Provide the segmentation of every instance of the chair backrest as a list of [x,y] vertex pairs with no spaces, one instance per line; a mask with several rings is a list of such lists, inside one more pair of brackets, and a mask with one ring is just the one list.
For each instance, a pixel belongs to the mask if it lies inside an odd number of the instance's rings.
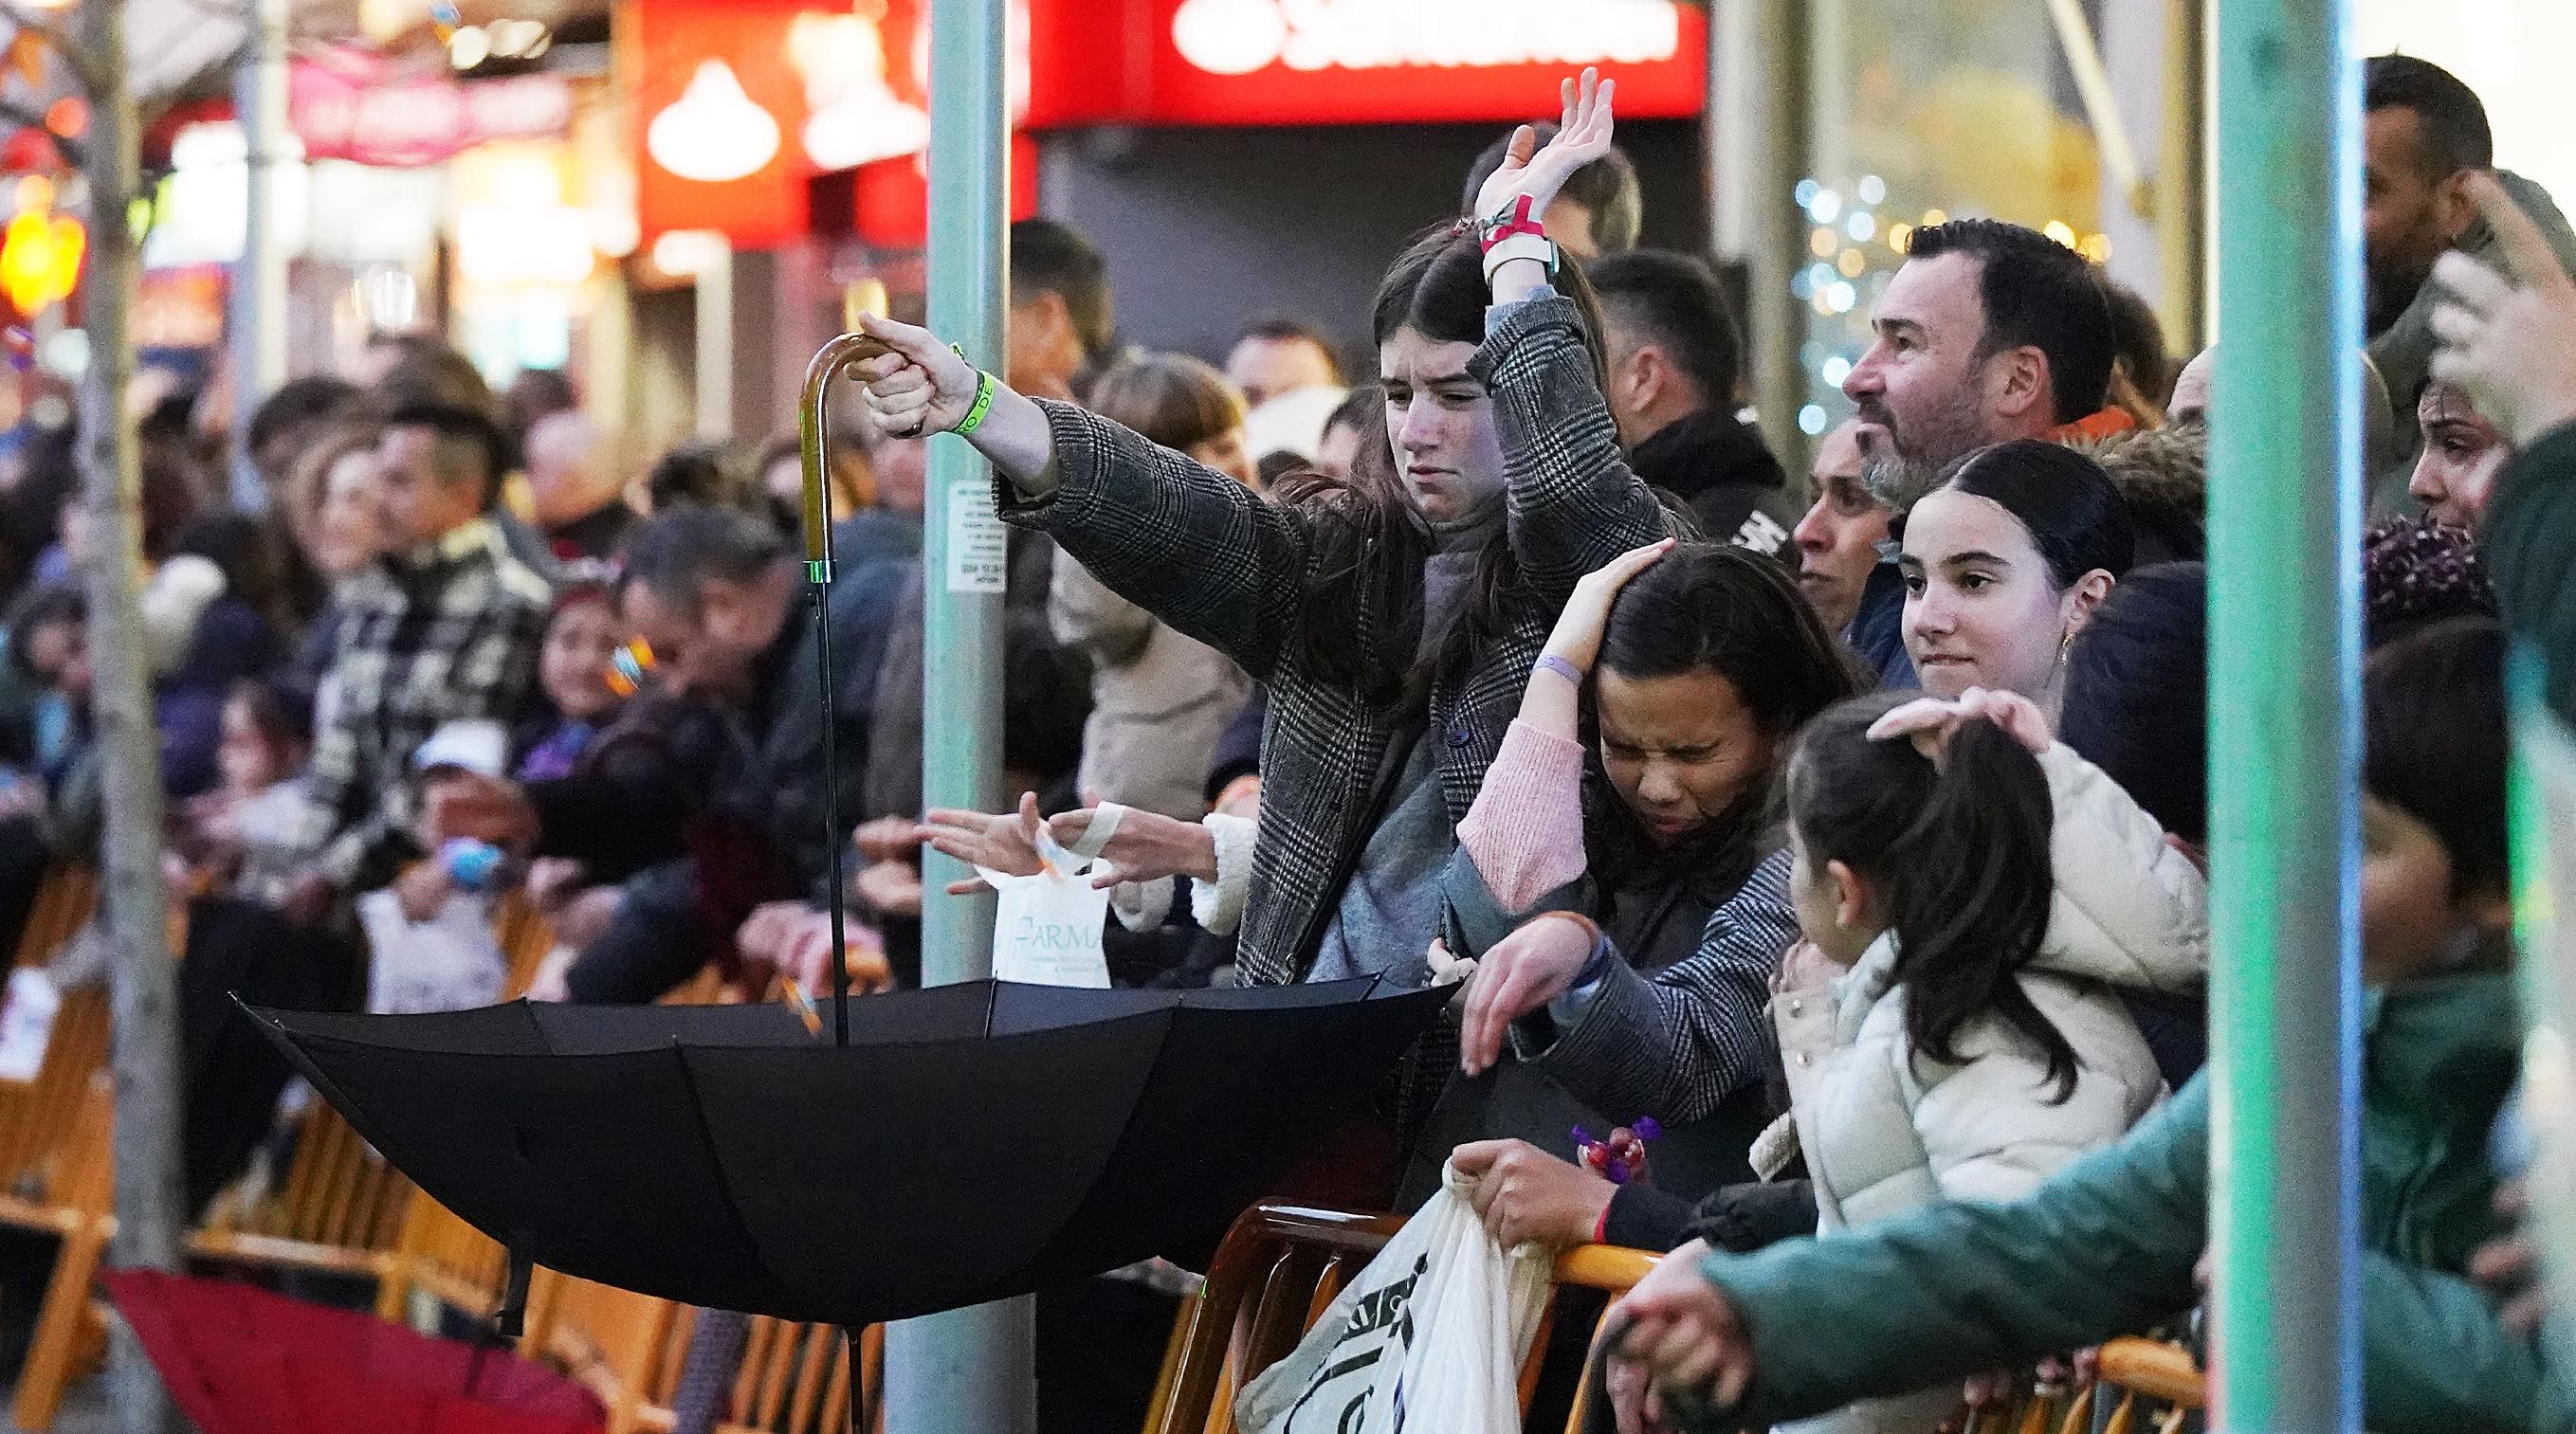
[[493,922],[495,940],[506,961],[508,973],[502,993],[503,1000],[515,1000],[526,993],[556,942],[550,921],[523,889],[511,889],[496,905]]
[[[32,1080],[0,1082],[0,1193],[45,1206],[64,1206],[66,1197],[52,1189],[66,1171],[66,1157],[90,1090],[92,1076],[106,1065],[111,1042],[110,1002],[103,982],[64,991],[46,1036],[43,1055]],[[60,867],[45,877],[20,938],[16,966],[39,969],[87,924],[97,909],[96,872],[80,867]]]
[[[1325,1210],[1280,1203],[1256,1204],[1239,1217],[1214,1256],[1202,1292],[1183,1306],[1181,1324],[1145,1434],[1237,1434],[1231,1397],[1244,1381],[1284,1357],[1322,1314],[1349,1279],[1360,1272],[1404,1223],[1402,1217]],[[1555,1284],[1623,1293],[1645,1275],[1658,1257],[1648,1252],[1587,1245],[1560,1254],[1554,1268]],[[1543,1326],[1522,1371],[1521,1396],[1526,1407],[1548,1340]],[[1580,1429],[1585,1410],[1578,1399],[1568,1430]]]
[[[719,1434],[842,1434],[851,1428],[850,1347],[838,1328],[761,1316],[750,1319],[740,1364],[722,1417],[715,1426]],[[671,1337],[653,1379],[643,1417],[656,1425],[669,1414],[676,1397],[697,1312],[685,1310],[672,1326]],[[861,1385],[859,1406],[872,1430],[881,1426],[883,1327],[870,1325],[860,1332]]]
[[473,1227],[415,1186],[409,1192],[401,1226],[379,1287],[379,1317],[403,1321],[411,1297],[415,1292],[468,1316],[488,1319],[499,1309],[507,1272],[507,1256],[502,1246]]
[[2206,1381],[2189,1351],[2181,1345],[2153,1339],[2124,1337],[2111,1340],[2100,1349],[2095,1400],[2107,1404],[2110,1412],[2102,1426],[2103,1434],[2133,1434],[2140,1417],[2152,1417],[2158,1434],[2171,1434],[2183,1427],[2190,1413],[2206,1406]]
[[[250,1257],[265,1244],[279,1261],[309,1265],[373,1267],[373,1257],[396,1249],[413,1199],[413,1187],[327,1104],[316,1098],[299,1118],[294,1154],[284,1179],[264,1194],[230,1210],[212,1232],[251,1237],[237,1253]],[[347,1252],[344,1259],[329,1258],[335,1252]]]

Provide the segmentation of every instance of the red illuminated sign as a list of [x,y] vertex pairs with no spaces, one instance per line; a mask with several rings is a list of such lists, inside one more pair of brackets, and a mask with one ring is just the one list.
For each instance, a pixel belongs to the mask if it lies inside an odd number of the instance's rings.
[[779,0],[641,0],[621,16],[620,30],[631,51],[634,86],[638,223],[645,241],[672,230],[714,230],[743,248],[772,246],[805,233],[808,166],[796,141],[805,110],[801,81],[789,62],[787,36],[800,5]]
[[1706,102],[1706,14],[1684,0],[1038,0],[1032,5],[1030,126],[1112,124],[1283,125],[1338,123],[1507,121],[1547,111],[1558,79],[1588,64],[1617,79],[1622,117],[1667,118],[1698,115]]

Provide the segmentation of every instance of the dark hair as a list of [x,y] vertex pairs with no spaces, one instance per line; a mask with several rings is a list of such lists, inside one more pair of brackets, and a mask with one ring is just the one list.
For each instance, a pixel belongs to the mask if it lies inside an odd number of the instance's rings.
[[2017,975],[2039,954],[2048,926],[2055,881],[2050,846],[2053,810],[2047,779],[2033,754],[1991,721],[1962,722],[1937,766],[1907,740],[1872,741],[1869,726],[1916,693],[1879,693],[1838,704],[1807,725],[1789,763],[1788,800],[1794,830],[1812,869],[1840,860],[1871,883],[1884,903],[1898,947],[1890,980],[1905,989],[1905,1028],[1911,1055],[1956,1063],[1960,1028],[1991,1012],[2040,1048],[2061,1102],[2073,1092],[2079,1059],[2068,1041],[2021,987]]
[[2395,515],[2373,526],[2364,535],[2361,567],[2366,646],[2375,649],[2428,624],[2457,616],[2497,616],[2497,602],[2474,537],[2467,531],[2416,518]]
[[2364,112],[2393,107],[2405,107],[2417,116],[2424,157],[2438,168],[2426,177],[2438,180],[2463,170],[2493,167],[2493,136],[2485,109],[2475,92],[2450,71],[2419,57],[2393,53],[2369,57],[2364,64]]
[[2159,563],[2130,572],[2093,612],[2068,649],[2058,740],[2107,774],[2168,832],[2194,844],[2207,841],[2207,568],[2202,562]]
[[1093,705],[1090,665],[1075,649],[1056,643],[1043,611],[1022,608],[1008,612],[1004,631],[1003,764],[1051,785],[1074,773],[1081,763],[1084,730]]
[[1355,385],[1327,416],[1321,431],[1327,433],[1339,426],[1365,431],[1374,413],[1382,423],[1384,396],[1382,386],[1374,382]]
[[247,434],[248,447],[255,453],[273,440],[298,429],[335,422],[349,415],[360,403],[360,390],[346,381],[326,375],[308,375],[287,380],[254,408]]
[[[155,564],[171,556],[180,533],[195,521],[203,505],[193,477],[184,467],[158,455],[146,457],[140,464],[139,540],[141,556]],[[70,501],[85,504],[87,495],[76,493]]]
[[645,484],[653,511],[686,506],[744,510],[751,508],[752,478],[741,471],[730,442],[722,438],[685,438],[657,459],[648,471]]
[[417,428],[429,430],[446,445],[473,454],[478,465],[477,477],[481,505],[488,509],[498,501],[508,459],[508,439],[485,411],[426,399],[407,400],[389,408],[382,421],[382,429]]
[[1952,489],[1999,504],[2023,525],[2048,568],[2053,586],[2062,592],[2096,569],[2119,577],[2131,569],[2136,537],[2125,503],[2099,464],[2063,445],[2038,439],[2020,439],[1992,445],[1962,456],[1946,467],[1933,491]]
[[1126,426],[1158,445],[1180,451],[1218,438],[1243,426],[1247,409],[1241,394],[1214,368],[1193,356],[1174,353],[1140,354],[1121,361],[1094,380],[1085,406],[1103,417]]
[[[1730,545],[1690,542],[1677,547],[1626,585],[1608,614],[1597,667],[1629,679],[1669,677],[1710,670],[1727,680],[1768,738],[1783,744],[1819,712],[1866,689],[1850,656],[1819,620],[1783,564]],[[1750,785],[1734,811],[1720,814],[1700,836],[1668,853],[1655,853],[1598,766],[1598,744],[1590,744],[1586,843],[1598,872],[1638,869],[1643,876],[1669,863],[1719,902],[1732,895],[1764,852],[1757,837],[1777,826],[1775,795],[1769,776]],[[1597,688],[1588,707],[1598,716]]]
[[85,626],[89,612],[87,596],[78,584],[41,584],[30,589],[9,612],[7,623],[7,656],[13,670],[24,681],[38,687],[50,686],[50,678],[35,670],[26,639],[41,628],[58,625]]
[[240,704],[263,739],[273,747],[308,747],[314,741],[312,705],[309,694],[284,681],[243,678],[233,682],[227,690],[227,702]]
[[1256,316],[1242,326],[1237,335],[1236,344],[1255,339],[1282,342],[1302,341],[1311,345],[1322,355],[1336,385],[1346,382],[1347,375],[1345,363],[1334,342],[1318,323],[1302,316],[1271,310]]
[[1025,303],[1045,293],[1057,293],[1065,303],[1070,321],[1087,359],[1095,362],[1109,352],[1114,342],[1114,306],[1104,258],[1096,246],[1072,226],[1051,219],[1035,218],[1014,221],[1009,232],[1009,280],[1013,304]]
[[2098,280],[2109,309],[2116,365],[2123,369],[2139,395],[2161,414],[2170,397],[2180,368],[2167,349],[2161,322],[2150,304],[2135,291],[2097,271]]
[[2148,429],[2134,428],[2097,439],[2078,440],[2065,446],[2094,460],[2110,480],[2128,516],[2133,534],[2133,563],[2140,566],[2156,562],[2203,559],[2206,555],[2208,433],[2199,424]]
[[1737,394],[1741,359],[1740,329],[1714,272],[1700,259],[1680,254],[1641,249],[1605,256],[1588,266],[1588,273],[1605,311],[1663,350],[1696,387],[1707,407],[1731,410]]
[[637,527],[628,540],[618,591],[640,584],[650,590],[658,603],[685,619],[694,620],[701,609],[701,585],[711,579],[744,584],[777,567],[791,552],[790,544],[774,527],[741,510],[685,504],[660,511]]
[[1827,707],[1864,690],[1841,644],[1827,632],[1783,565],[1729,544],[1694,543],[1678,546],[1627,584],[1609,611],[1597,665],[1631,679],[1669,677],[1709,668],[1726,677],[1765,730],[1784,738]]
[[1981,360],[2005,348],[2026,345],[2038,348],[2047,359],[2058,424],[2078,421],[2105,405],[2114,356],[2114,319],[2097,270],[2080,255],[2033,229],[1993,219],[1960,219],[1914,229],[1906,250],[1909,262],[1955,253],[1973,258],[1979,265],[1979,288],[1985,332],[1976,356]]
[[279,633],[292,633],[298,625],[290,585],[292,558],[287,536],[275,525],[228,508],[198,516],[173,536],[171,554],[199,556],[214,564],[225,579],[224,597],[243,602]]
[[[1567,179],[1559,195],[1586,210],[1592,217],[1592,234],[1600,253],[1607,255],[1636,247],[1642,227],[1642,188],[1634,165],[1625,152],[1614,146],[1600,158],[1577,169]],[[1461,212],[1472,215],[1482,189],[1504,161],[1517,126],[1483,149],[1471,166],[1462,193]],[[1555,137],[1560,127],[1555,121],[1534,123],[1537,144],[1543,147]]]
[[[1369,408],[1358,453],[1348,479],[1303,472],[1281,482],[1274,501],[1311,512],[1314,552],[1301,620],[1290,639],[1296,658],[1327,682],[1356,692],[1364,701],[1393,711],[1419,700],[1441,672],[1458,672],[1489,637],[1510,630],[1515,615],[1505,609],[1517,587],[1517,567],[1507,542],[1495,538],[1479,556],[1474,592],[1446,635],[1424,641],[1423,574],[1432,543],[1395,470],[1380,403]],[[1481,343],[1490,296],[1476,236],[1470,227],[1449,223],[1422,232],[1391,265],[1372,300],[1372,340],[1381,346],[1402,328],[1440,342]],[[1597,383],[1605,388],[1597,307],[1579,266],[1566,263],[1554,283],[1578,308]]]
[[2453,899],[2475,893],[2509,891],[2507,776],[2510,755],[2505,688],[2506,635],[2491,617],[2459,617],[2427,625],[2373,652],[2365,662],[2363,686],[2364,745],[2363,784],[2368,793],[2424,823],[2441,843],[2451,864]]

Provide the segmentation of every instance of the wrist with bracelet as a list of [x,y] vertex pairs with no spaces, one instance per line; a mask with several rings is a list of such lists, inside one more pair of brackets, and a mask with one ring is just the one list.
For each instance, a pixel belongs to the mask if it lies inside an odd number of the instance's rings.
[[1537,919],[1557,919],[1577,926],[1589,936],[1591,945],[1586,961],[1568,984],[1567,990],[1577,990],[1598,980],[1611,959],[1615,958],[1615,946],[1597,922],[1582,913],[1562,909],[1543,912]]
[[1559,267],[1559,249],[1547,238],[1543,223],[1533,217],[1533,196],[1521,195],[1509,210],[1478,221],[1478,236],[1483,255],[1483,271],[1489,285],[1503,265],[1519,258],[1539,262],[1552,279]]
[[[978,369],[975,396],[968,411],[951,432],[960,437],[971,437],[988,416],[996,395],[998,380],[991,372]],[[966,361],[966,355],[961,345],[951,343],[951,349],[961,361]]]

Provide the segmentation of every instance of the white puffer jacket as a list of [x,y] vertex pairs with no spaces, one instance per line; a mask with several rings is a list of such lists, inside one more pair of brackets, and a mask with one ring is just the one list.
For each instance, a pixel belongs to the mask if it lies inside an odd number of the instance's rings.
[[[1902,992],[1887,989],[1895,938],[1884,935],[1830,987],[1776,995],[1771,1006],[1788,1075],[1796,1133],[1814,1186],[1821,1235],[1890,1218],[1941,1199],[2006,1202],[2023,1196],[2078,1156],[2118,1139],[2167,1093],[2154,1060],[2113,987],[2193,992],[2206,981],[2209,949],[2206,879],[2165,840],[2161,827],[2099,770],[2060,744],[2040,756],[2055,812],[2050,852],[2056,881],[2048,933],[2020,983],[2079,1057],[2075,1089],[2060,1103],[2040,1051],[1999,1017],[1980,1017],[1956,1033],[1957,1064],[1909,1058]],[[1852,1407],[1800,1428],[1903,1431],[1929,1430],[1958,1398],[1956,1386]]]

